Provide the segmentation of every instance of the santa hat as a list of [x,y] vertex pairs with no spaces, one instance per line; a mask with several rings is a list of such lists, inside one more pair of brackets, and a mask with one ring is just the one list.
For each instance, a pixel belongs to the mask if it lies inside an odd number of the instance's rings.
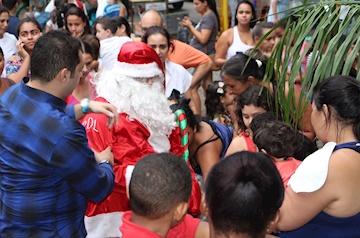
[[164,77],[164,68],[162,63],[159,57],[155,51],[151,47],[146,44],[142,42],[125,42],[122,46],[118,55],[118,61],[115,65],[116,69],[124,75],[136,78],[150,78],[156,76]]

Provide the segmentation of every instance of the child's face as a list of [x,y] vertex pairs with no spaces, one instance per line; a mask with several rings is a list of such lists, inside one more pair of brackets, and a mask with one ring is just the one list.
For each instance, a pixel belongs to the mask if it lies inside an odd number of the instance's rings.
[[250,105],[245,105],[243,109],[242,110],[242,116],[245,127],[249,130],[250,130],[250,124],[254,117],[258,115],[266,112],[266,110],[265,109],[261,107],[257,107],[252,104]]
[[104,39],[108,38],[108,35],[106,31],[103,27],[102,24],[96,24],[96,36],[99,40],[100,41]]
[[231,94],[226,90],[226,91],[225,95],[221,96],[221,102],[223,105],[225,109],[228,106],[233,104],[234,102],[234,100],[235,96]]
[[114,0],[107,0],[105,1],[109,4],[115,4],[116,1]]

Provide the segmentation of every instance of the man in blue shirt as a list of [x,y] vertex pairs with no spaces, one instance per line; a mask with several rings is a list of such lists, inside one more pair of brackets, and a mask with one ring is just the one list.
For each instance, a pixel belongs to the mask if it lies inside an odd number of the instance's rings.
[[[109,149],[95,155],[89,147],[84,128],[74,117],[74,107],[67,108],[72,116],[65,113],[66,102],[64,100],[74,89],[78,83],[82,72],[83,62],[81,55],[81,45],[78,40],[64,33],[56,31],[52,31],[39,38],[31,55],[31,78],[27,84],[23,82],[9,88],[0,98],[0,127],[4,129],[0,130],[0,237],[86,237],[86,232],[83,220],[88,200],[98,202],[104,199],[112,190],[114,185],[113,162],[113,157]],[[86,99],[82,104],[82,112],[97,111],[92,108],[96,103],[91,104]],[[80,105],[75,105],[76,116],[82,115],[77,112]]]

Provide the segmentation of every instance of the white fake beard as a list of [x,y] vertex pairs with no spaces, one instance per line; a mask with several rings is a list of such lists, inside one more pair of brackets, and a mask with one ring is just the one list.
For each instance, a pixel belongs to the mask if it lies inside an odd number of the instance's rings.
[[136,119],[146,126],[150,130],[158,133],[161,135],[170,135],[176,125],[174,116],[170,108],[170,104],[165,95],[164,92],[163,80],[157,79],[153,81],[152,85],[135,80],[131,77],[117,74],[114,74],[114,71],[101,72],[100,77],[96,83],[96,89],[98,96],[104,98],[116,107],[119,113],[125,113],[129,115],[130,119]]

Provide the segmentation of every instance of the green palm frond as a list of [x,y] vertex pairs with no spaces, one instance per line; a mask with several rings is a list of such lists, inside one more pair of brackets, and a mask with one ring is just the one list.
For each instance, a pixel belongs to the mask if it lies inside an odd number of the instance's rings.
[[[300,75],[302,81],[301,96],[300,100],[306,103],[310,100],[313,89],[318,82],[323,80],[330,76],[349,73],[360,50],[360,6],[359,1],[319,1],[321,2],[302,5],[290,10],[293,14],[287,18],[297,16],[297,20],[293,22],[283,19],[278,24],[288,22],[285,29],[284,35],[270,57],[264,80],[268,83],[274,76],[277,80],[277,85],[276,96],[282,107],[286,121],[291,121],[295,122],[303,113],[304,107],[294,107],[296,104],[294,96],[295,79]],[[302,61],[307,58],[307,56],[312,51],[312,56],[307,66],[305,74],[301,74],[303,67]],[[340,5],[350,7],[344,18],[340,20]],[[289,82],[288,95],[284,95],[287,81]],[[357,74],[357,80],[360,80],[360,74]],[[353,46],[352,53],[348,53]],[[306,40],[307,46],[303,47]],[[264,39],[269,35],[266,35],[262,38]]]

